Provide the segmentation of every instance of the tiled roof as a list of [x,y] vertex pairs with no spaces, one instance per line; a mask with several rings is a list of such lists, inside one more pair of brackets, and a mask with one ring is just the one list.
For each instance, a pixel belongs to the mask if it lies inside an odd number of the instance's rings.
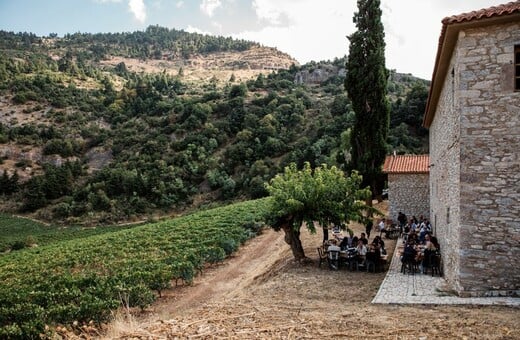
[[452,16],[444,18],[441,22],[445,25],[462,22],[482,19],[486,18],[490,18],[494,16],[498,16],[510,14],[514,13],[516,11],[520,11],[520,1],[515,1],[495,6],[457,15]]
[[517,20],[520,15],[520,0],[457,15],[446,17],[442,20],[442,26],[438,44],[437,53],[426,107],[426,111],[423,120],[423,126],[429,127],[435,114],[435,110],[446,74],[449,68],[449,63],[457,38],[459,30],[467,26],[478,27],[493,24],[502,21]]
[[393,155],[391,156],[387,156],[383,167],[383,173],[390,173],[394,174],[399,173],[403,174],[408,173],[410,174],[415,173],[429,173],[429,155]]

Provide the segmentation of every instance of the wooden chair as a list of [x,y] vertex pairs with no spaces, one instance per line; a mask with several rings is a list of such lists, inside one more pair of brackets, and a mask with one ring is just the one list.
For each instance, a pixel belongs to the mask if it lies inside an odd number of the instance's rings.
[[318,252],[319,256],[319,265],[320,269],[323,262],[327,262],[327,255],[324,251],[322,247],[317,247]]

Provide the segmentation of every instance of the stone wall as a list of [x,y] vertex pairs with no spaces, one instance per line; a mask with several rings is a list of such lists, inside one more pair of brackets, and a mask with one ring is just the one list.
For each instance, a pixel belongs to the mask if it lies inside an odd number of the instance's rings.
[[[455,97],[455,78],[450,72],[447,76],[442,90],[434,118],[429,130],[430,156],[430,217],[433,228],[441,246],[444,276],[449,288],[455,291],[460,291],[458,271],[459,265],[459,245],[460,233],[459,229],[460,225],[459,200],[460,202],[459,185],[460,154],[459,149],[459,128],[460,119]],[[454,56],[448,70],[454,69]]]
[[430,129],[430,159],[434,166],[430,169],[431,213],[439,234],[447,283],[462,296],[496,296],[501,295],[520,296],[520,198],[520,92],[514,92],[512,66],[514,46],[520,44],[520,23],[510,23],[461,31],[451,60],[453,73],[447,76],[435,116]]
[[417,218],[421,215],[428,217],[430,212],[429,209],[429,174],[388,174],[389,204],[389,215],[388,217],[397,222],[398,211],[405,213],[409,218],[414,214]]

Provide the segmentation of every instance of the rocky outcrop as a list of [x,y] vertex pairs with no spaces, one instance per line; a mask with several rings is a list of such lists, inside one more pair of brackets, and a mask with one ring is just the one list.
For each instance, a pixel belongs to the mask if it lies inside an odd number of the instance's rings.
[[315,69],[307,70],[303,70],[298,72],[295,76],[294,82],[299,85],[308,84],[318,84],[322,83],[332,77],[337,76],[344,77],[346,73],[345,68],[339,68],[335,66],[331,65],[321,65]]

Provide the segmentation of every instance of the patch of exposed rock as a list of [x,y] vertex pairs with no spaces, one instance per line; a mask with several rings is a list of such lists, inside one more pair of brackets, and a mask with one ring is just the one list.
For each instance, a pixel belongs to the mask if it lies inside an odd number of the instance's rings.
[[322,83],[332,77],[338,76],[343,77],[347,74],[345,68],[340,68],[336,66],[332,65],[321,65],[315,69],[307,70],[307,69],[297,72],[294,80],[295,84],[299,85],[308,84],[306,85],[314,84],[318,84]]
[[90,173],[99,170],[108,165],[112,162],[113,156],[111,150],[107,150],[100,147],[96,147],[89,150],[85,155],[87,159],[88,166],[88,170]]

